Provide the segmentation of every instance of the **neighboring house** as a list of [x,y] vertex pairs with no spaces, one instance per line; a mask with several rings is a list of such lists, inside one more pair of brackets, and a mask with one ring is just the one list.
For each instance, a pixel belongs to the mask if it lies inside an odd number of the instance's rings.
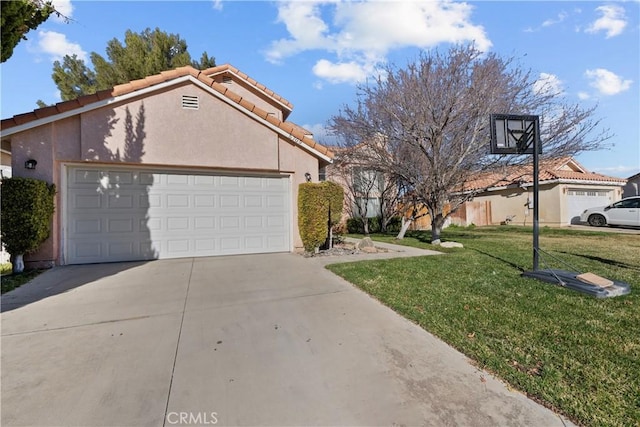
[[[607,205],[620,199],[626,180],[590,172],[572,158],[565,158],[540,164],[539,183],[539,221],[541,225],[559,226],[578,223],[580,214],[586,209],[591,207]],[[506,179],[501,180],[494,175],[481,177],[465,185],[465,190],[470,191],[490,187],[459,208],[451,217],[451,223],[465,226],[470,224],[481,225],[512,223],[522,225],[531,225],[533,221],[533,185],[532,166],[515,168]]]
[[[202,71],[186,66],[118,86],[1,121],[2,144],[11,143],[13,175],[38,178],[57,185],[57,195],[51,236],[36,253],[25,259],[33,265],[74,264],[118,261],[292,251],[302,247],[297,220],[298,185],[308,176],[314,181],[319,180],[319,171],[332,161],[333,153],[314,141],[309,132],[286,120],[293,109],[288,101],[230,65],[222,65]],[[37,161],[36,169],[25,169],[25,162],[31,158]]]
[[361,144],[350,148],[332,147],[335,154],[334,162],[326,167],[325,175],[327,180],[340,184],[344,188],[345,199],[343,211],[343,222],[348,218],[366,217],[370,218],[384,216],[392,216],[395,212],[396,195],[397,191],[396,187],[385,178],[385,174],[366,165],[366,161],[363,164],[360,150],[367,148]]
[[640,195],[640,173],[639,173],[627,178],[627,184],[623,188],[623,198],[625,198],[633,196]]

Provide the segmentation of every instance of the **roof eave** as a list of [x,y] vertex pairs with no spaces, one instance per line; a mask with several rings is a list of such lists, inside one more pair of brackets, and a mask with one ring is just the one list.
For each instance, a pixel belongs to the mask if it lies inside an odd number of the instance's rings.
[[210,76],[227,74],[232,75],[239,82],[249,83],[249,86],[256,89],[275,103],[281,107],[283,114],[283,121],[289,116],[293,109],[289,101],[272,91],[268,91],[264,90],[258,85],[253,84],[241,75],[240,75],[238,70],[228,64],[215,67],[201,71],[210,78]]
[[0,137],[4,138],[33,128],[41,126],[60,120],[78,115],[137,97],[141,96],[179,84],[194,79],[189,75],[185,75],[168,81],[137,90],[124,94],[101,100],[73,109],[65,111],[38,119],[33,120],[23,124],[0,130]]
[[258,115],[244,107],[239,103],[221,93],[192,75],[188,74],[164,82],[140,89],[124,94],[101,100],[73,109],[65,111],[8,128],[0,130],[0,137],[4,138],[24,131],[101,108],[110,105],[122,102],[134,98],[142,96],[186,82],[191,82],[208,92],[229,105],[253,118],[276,132],[280,135],[286,138],[313,155],[324,160],[329,163],[332,163],[332,157],[317,150],[292,134],[287,132]]

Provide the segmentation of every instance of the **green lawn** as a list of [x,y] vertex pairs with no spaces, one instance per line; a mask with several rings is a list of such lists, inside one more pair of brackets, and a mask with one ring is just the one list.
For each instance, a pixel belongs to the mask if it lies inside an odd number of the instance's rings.
[[[551,258],[559,258],[580,272],[589,272],[628,283],[633,287],[630,295],[608,299],[596,299],[568,289],[520,276],[521,271],[532,268],[532,228],[504,226],[476,228],[451,228],[443,231],[442,239],[464,243],[465,249],[452,249],[442,256],[396,259],[332,265],[328,268],[356,285],[396,311],[447,342],[511,385],[579,424],[591,426],[640,426],[640,256],[640,236],[542,228],[539,246],[553,257],[546,256],[552,268],[570,269]],[[429,243],[429,233],[416,233],[404,240],[403,244],[434,249]],[[393,236],[372,236],[376,240],[394,242]]]
[[4,264],[0,264],[0,273],[1,275],[0,280],[1,294],[3,294],[21,286],[22,285],[28,282],[45,270],[29,270],[22,273],[16,274],[12,274],[12,267],[10,263],[6,263]]

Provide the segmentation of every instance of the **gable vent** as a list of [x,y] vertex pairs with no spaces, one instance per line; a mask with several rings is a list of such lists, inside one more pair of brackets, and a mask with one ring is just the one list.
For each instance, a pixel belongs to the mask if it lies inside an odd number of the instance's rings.
[[232,78],[228,76],[224,76],[222,81],[224,82],[222,83],[232,83]]
[[199,96],[182,95],[182,109],[198,110],[199,108]]

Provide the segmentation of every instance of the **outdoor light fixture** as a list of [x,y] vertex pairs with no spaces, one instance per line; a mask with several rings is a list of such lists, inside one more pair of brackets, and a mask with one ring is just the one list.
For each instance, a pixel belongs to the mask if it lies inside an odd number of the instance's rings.
[[312,178],[310,173],[308,172],[306,172],[305,175],[306,182],[311,182]]
[[33,159],[30,159],[25,162],[25,168],[28,169],[32,169],[30,170],[36,169],[37,161]]

